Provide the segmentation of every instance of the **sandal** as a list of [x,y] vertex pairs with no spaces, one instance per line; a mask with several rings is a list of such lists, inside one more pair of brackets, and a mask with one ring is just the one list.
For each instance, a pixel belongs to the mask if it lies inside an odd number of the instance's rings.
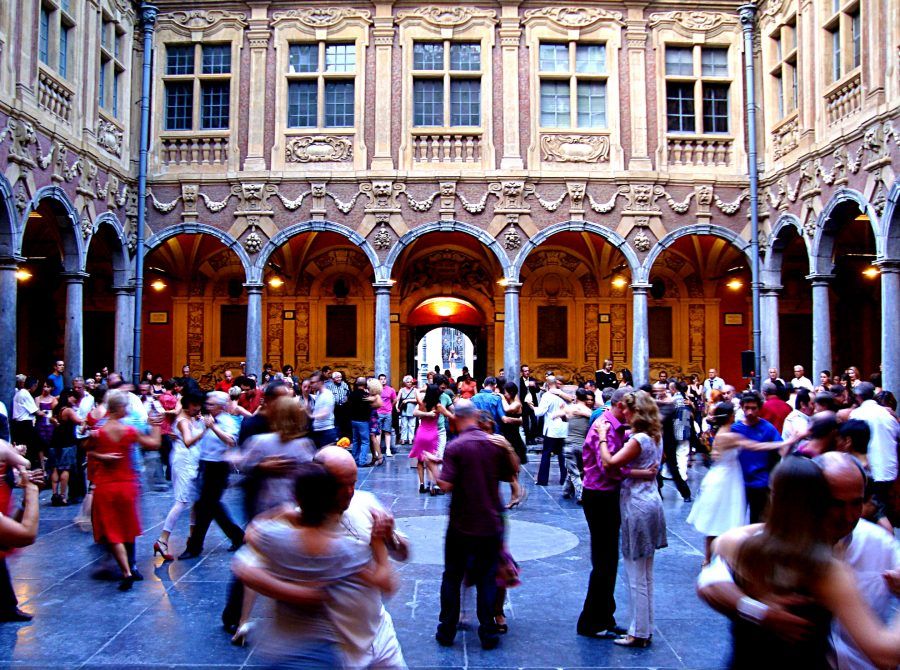
[[500,616],[495,617],[495,626],[497,634],[508,634],[508,625],[506,622],[505,616]]

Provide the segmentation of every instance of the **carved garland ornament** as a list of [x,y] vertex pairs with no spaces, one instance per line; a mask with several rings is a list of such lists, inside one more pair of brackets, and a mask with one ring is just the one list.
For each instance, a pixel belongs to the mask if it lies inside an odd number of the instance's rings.
[[726,26],[738,26],[738,19],[732,15],[718,12],[680,11],[652,13],[649,19],[649,26],[654,27],[664,23],[670,23],[691,32],[708,32]]
[[362,19],[368,21],[372,14],[367,10],[361,10],[346,8],[325,7],[312,9],[294,9],[275,13],[273,17],[275,22],[286,20],[296,20],[305,25],[314,28],[327,28],[338,24],[348,19]]
[[461,6],[449,7],[426,6],[418,8],[412,11],[398,13],[397,18],[398,22],[411,19],[419,19],[438,27],[459,27],[475,19],[485,19],[495,21],[496,13],[492,10],[484,10]]
[[161,15],[158,20],[160,24],[170,24],[181,32],[187,34],[198,32],[212,31],[224,23],[246,28],[246,14],[215,9],[205,10],[177,11]]
[[285,158],[288,163],[333,162],[340,162],[352,160],[353,148],[352,143],[348,138],[322,135],[297,137],[290,139],[285,149]]
[[526,11],[524,15],[525,22],[540,18],[545,18],[564,28],[584,28],[592,25],[602,20],[610,20],[622,23],[622,13],[599,8],[546,7]]
[[605,162],[609,161],[609,152],[610,146],[609,137],[605,136],[575,135],[542,135],[540,141],[543,159],[547,161],[588,163]]

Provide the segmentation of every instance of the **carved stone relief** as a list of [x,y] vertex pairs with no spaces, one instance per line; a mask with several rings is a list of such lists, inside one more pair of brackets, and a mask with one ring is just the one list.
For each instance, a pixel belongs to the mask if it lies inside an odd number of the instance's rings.
[[298,364],[310,361],[310,344],[309,340],[310,328],[310,307],[309,303],[304,302],[296,304],[295,311],[295,336],[296,360]]
[[351,140],[345,137],[318,135],[312,136],[295,137],[289,140],[285,150],[285,160],[289,163],[334,162],[342,162],[351,160],[353,156],[353,146]]
[[609,158],[610,141],[608,136],[580,135],[566,135],[549,134],[541,136],[540,142],[543,160],[551,162],[561,162],[590,163],[607,162]]

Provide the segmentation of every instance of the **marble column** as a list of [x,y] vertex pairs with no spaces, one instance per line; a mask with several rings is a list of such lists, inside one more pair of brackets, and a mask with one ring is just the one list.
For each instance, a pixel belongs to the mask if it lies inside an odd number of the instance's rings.
[[508,282],[505,288],[505,311],[503,336],[504,334],[504,358],[503,356],[505,374],[507,379],[513,379],[517,377],[521,363],[520,354],[520,298],[521,284],[516,282]]
[[651,287],[650,283],[636,283],[631,285],[633,293],[633,304],[632,371],[635,387],[650,381],[649,362],[648,304],[648,293]]
[[16,274],[18,267],[18,259],[14,258],[0,259],[0,325],[0,350],[3,354],[0,358],[0,398],[5,404],[10,414],[12,410],[12,398],[15,387],[15,380],[17,361],[17,294],[18,282]]
[[88,275],[82,272],[65,272],[60,275],[66,284],[66,314],[64,348],[65,376],[65,384],[71,385],[72,378],[76,376],[83,376],[83,298],[84,280]]
[[250,48],[250,74],[249,81],[250,91],[248,105],[249,123],[247,133],[247,153],[244,165],[245,171],[261,171],[266,169],[265,148],[265,131],[266,125],[265,108],[267,100],[266,91],[266,66],[271,32],[268,28],[268,3],[251,3],[251,16],[247,36]]
[[261,378],[263,364],[262,355],[262,328],[263,324],[262,317],[262,298],[263,284],[245,284],[248,298],[247,321],[246,368],[247,373],[252,373]]
[[521,117],[519,107],[520,54],[521,22],[519,14],[519,0],[505,0],[502,4],[499,32],[501,51],[503,111],[502,117],[503,131],[503,152],[500,165],[502,170],[522,170],[523,164],[520,148]]
[[390,307],[390,294],[392,286],[391,282],[376,282],[374,285],[375,293],[374,374],[386,374],[391,383],[391,340]]
[[375,46],[374,106],[373,112],[375,128],[374,137],[374,149],[371,168],[375,170],[385,169],[389,170],[393,169],[392,147],[392,115],[395,102],[394,97],[392,73],[392,61],[394,50],[394,19],[392,7],[394,0],[376,0],[372,34]]
[[761,342],[763,362],[762,366],[763,370],[773,367],[780,370],[780,345],[779,322],[779,291],[783,288],[780,286],[762,286],[761,291],[761,319],[762,325]]
[[134,296],[134,286],[114,286],[113,290],[116,296],[115,333],[114,369],[126,376],[132,367],[133,346]]
[[812,284],[813,338],[812,356],[813,362],[812,378],[817,379],[820,372],[824,370],[831,370],[832,364],[831,338],[830,293],[829,284],[835,275],[813,274],[807,277]]
[[882,388],[892,391],[896,396],[900,391],[900,347],[898,343],[897,334],[900,329],[900,260],[885,260],[878,263],[881,271],[882,312],[881,317]]

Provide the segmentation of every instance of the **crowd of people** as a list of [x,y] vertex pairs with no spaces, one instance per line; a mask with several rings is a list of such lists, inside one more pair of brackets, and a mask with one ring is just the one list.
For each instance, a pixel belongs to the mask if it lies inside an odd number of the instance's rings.
[[[375,496],[355,489],[359,468],[376,468],[402,454],[416,471],[409,481],[421,495],[451,495],[436,641],[453,645],[460,619],[460,589],[467,582],[477,591],[478,636],[484,649],[494,649],[509,627],[504,614],[505,587],[516,585],[517,566],[506,548],[505,511],[524,504],[527,490],[518,479],[531,451],[540,453],[535,485],[548,488],[555,455],[560,497],[582,507],[590,535],[591,570],[577,633],[641,649],[653,644],[654,554],[668,545],[662,483],[669,478],[684,504],[693,503],[687,521],[707,538],[699,588],[701,597],[734,620],[735,667],[758,667],[762,660],[812,658],[796,667],[828,667],[829,659],[859,658],[861,664],[830,667],[873,667],[900,663],[900,625],[887,625],[892,595],[900,593],[900,553],[892,534],[892,491],[898,477],[896,401],[877,378],[865,382],[855,367],[838,376],[822,370],[816,386],[798,364],[786,382],[773,367],[758,392],[729,385],[711,368],[704,379],[657,373],[655,380],[636,388],[631,373],[607,360],[591,379],[572,384],[547,370],[540,381],[525,364],[517,373],[475,380],[465,368],[457,379],[436,368],[419,382],[409,374],[395,390],[384,374],[351,379],[326,367],[300,379],[289,365],[254,375],[227,370],[211,389],[202,389],[187,365],[172,379],[147,371],[135,387],[107,368],[90,378],[73,377],[67,387],[63,360],[43,379],[18,375],[12,411],[0,406],[0,459],[5,469],[0,492],[0,550],[11,550],[35,541],[39,487],[50,488],[50,506],[81,505],[76,519],[109,553],[120,571],[119,590],[130,590],[142,577],[136,566],[135,541],[141,535],[140,496],[148,490],[171,496],[172,503],[152,550],[163,562],[201,557],[209,528],[214,521],[230,541],[234,573],[221,618],[235,645],[253,639],[261,657],[276,667],[406,667],[384,600],[398,585],[391,559],[405,561],[410,547]],[[29,620],[18,606],[4,559],[0,563],[0,621]],[[632,618],[626,628],[617,625],[615,591],[620,554],[627,579]],[[276,602],[268,630],[253,634],[257,593]],[[709,468],[695,501],[688,474],[697,462]],[[7,515],[14,485],[24,487],[22,519]],[[243,495],[239,516],[222,497],[236,479]],[[885,573],[859,588],[853,577],[874,569]],[[188,512],[188,532],[178,525]]]

